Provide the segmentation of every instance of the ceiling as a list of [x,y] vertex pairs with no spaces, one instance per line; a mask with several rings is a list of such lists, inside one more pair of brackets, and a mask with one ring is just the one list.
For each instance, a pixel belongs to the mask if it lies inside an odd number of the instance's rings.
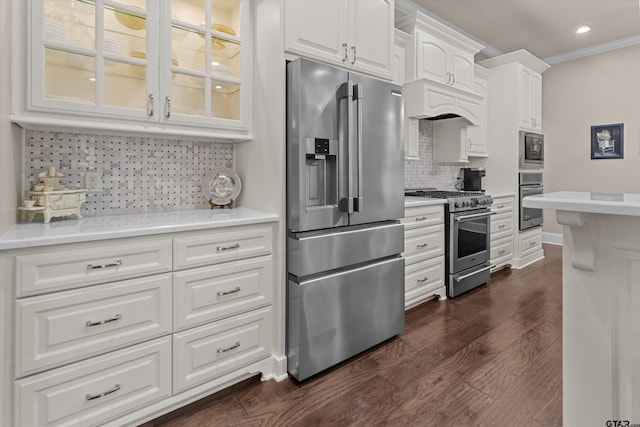
[[[640,0],[411,0],[396,0],[396,6],[402,12],[408,13],[414,10],[419,10],[454,27],[487,47],[476,59],[481,59],[520,49],[524,49],[547,62],[552,63],[626,46],[640,43]],[[584,34],[575,34],[576,29],[584,25],[591,27],[591,31]]]

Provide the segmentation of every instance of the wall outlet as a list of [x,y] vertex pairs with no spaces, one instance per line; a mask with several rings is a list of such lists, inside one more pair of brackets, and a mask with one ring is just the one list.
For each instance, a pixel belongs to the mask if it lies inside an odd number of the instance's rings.
[[89,190],[102,190],[102,178],[100,173],[96,171],[86,171],[85,174],[85,188]]

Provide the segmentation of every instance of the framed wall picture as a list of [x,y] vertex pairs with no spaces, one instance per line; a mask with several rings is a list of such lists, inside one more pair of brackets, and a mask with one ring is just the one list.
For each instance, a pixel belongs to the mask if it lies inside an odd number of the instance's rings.
[[624,124],[620,123],[621,124],[612,124],[591,126],[591,159],[610,159],[623,158],[623,153],[624,143],[623,139],[624,135]]

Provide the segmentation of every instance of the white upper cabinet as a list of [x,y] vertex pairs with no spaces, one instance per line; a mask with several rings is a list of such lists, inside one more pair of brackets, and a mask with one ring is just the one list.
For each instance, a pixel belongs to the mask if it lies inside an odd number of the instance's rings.
[[394,43],[394,0],[304,0],[304,1],[284,1],[285,23],[285,48],[287,52],[307,57],[386,79],[392,79],[391,67]]
[[232,141],[251,139],[251,39],[250,4],[248,0],[127,0],[122,2],[110,0],[43,0],[15,3],[16,41],[12,60],[17,83],[13,99],[13,120],[26,128],[82,129],[181,136]]
[[393,53],[391,71],[392,69],[392,83],[402,86],[405,80],[405,49],[409,40],[412,37],[408,34],[396,29],[394,33],[395,35],[395,41]]
[[520,65],[519,76],[519,82],[520,92],[518,113],[519,127],[527,130],[538,131],[542,131],[542,110],[541,106],[542,88],[542,75],[532,70],[525,66]]
[[468,139],[468,157],[487,157],[488,153],[487,144],[488,139],[487,98],[489,90],[489,81],[493,72],[479,65],[476,65],[474,75],[474,92],[481,97],[479,112],[479,125],[469,127],[467,135]]
[[424,78],[455,87],[462,90],[473,91],[474,75],[474,55],[470,53],[444,42],[440,39],[429,34],[419,31],[417,34],[417,47],[416,78]]
[[481,50],[483,46],[428,16],[418,12],[397,19],[396,26],[400,29],[414,36],[406,51],[406,82],[421,79],[426,79],[444,85],[468,92],[474,92],[474,55]]

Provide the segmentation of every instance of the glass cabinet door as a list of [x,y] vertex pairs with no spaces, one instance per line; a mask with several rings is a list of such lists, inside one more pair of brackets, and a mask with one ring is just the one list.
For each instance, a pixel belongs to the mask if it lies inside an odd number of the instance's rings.
[[[22,95],[14,107],[20,113],[12,115],[20,125],[41,125],[44,120],[53,127],[109,129],[126,127],[135,132],[153,132],[181,136],[184,131],[209,139],[211,134],[234,141],[250,138],[251,43],[250,0],[20,0],[16,2],[16,17],[27,26],[24,31],[17,31],[20,45],[25,47],[24,53],[16,48],[12,53],[13,69],[18,75],[16,85]],[[98,119],[81,121],[80,117]]]
[[167,90],[165,94],[165,119],[181,121],[218,119],[241,120],[241,89],[242,85],[241,72],[241,0],[171,0],[171,23],[170,34],[171,46],[161,50],[165,53],[164,68],[171,71],[163,77]]
[[[157,19],[150,19],[150,11],[157,16],[159,10],[148,10],[146,0],[127,0],[126,4],[108,0],[45,0],[42,27],[42,48],[44,52],[44,85],[42,89],[44,101],[62,102],[73,101],[79,110],[95,109],[105,115],[129,114],[131,109],[136,110],[140,116],[148,116],[152,109],[148,89],[157,86],[157,73],[150,64],[157,64],[157,48],[148,46],[147,30],[157,31]],[[34,26],[38,23],[39,16],[34,16]],[[38,58],[38,49],[34,49],[35,54]],[[122,109],[129,110],[125,114]]]

